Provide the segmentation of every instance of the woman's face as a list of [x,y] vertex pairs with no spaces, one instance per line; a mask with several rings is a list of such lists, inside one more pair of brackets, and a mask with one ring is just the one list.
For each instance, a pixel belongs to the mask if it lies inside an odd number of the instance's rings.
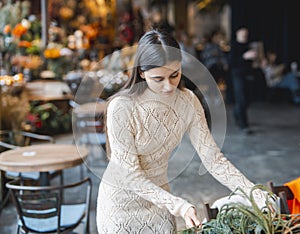
[[154,68],[144,72],[141,72],[141,77],[146,80],[148,86],[153,92],[164,95],[169,95],[173,93],[175,91],[179,84],[181,77],[181,62],[178,61],[174,61],[169,63],[162,67],[160,67]]
[[238,42],[242,43],[246,43],[248,39],[248,30],[246,28],[242,28],[240,29],[236,32],[237,40]]
[[277,56],[275,53],[271,52],[268,54],[269,63],[270,62],[271,63],[275,63]]

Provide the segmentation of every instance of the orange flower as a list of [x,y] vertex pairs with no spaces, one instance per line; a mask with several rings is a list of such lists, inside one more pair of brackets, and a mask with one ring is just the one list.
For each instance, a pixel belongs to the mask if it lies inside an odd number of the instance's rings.
[[12,34],[17,37],[20,37],[27,32],[27,29],[20,23],[16,25],[12,31]]
[[3,30],[3,33],[6,34],[10,33],[11,31],[11,26],[8,24],[7,26],[6,24]]
[[47,48],[49,49],[45,49],[44,54],[45,58],[51,59],[55,59],[60,57],[60,50],[56,48]]
[[19,73],[20,74],[17,74],[13,76],[6,75],[2,76],[0,76],[0,81],[3,81],[1,82],[6,84],[4,85],[8,85],[8,86],[13,84],[16,83],[22,83],[23,79],[23,74]]
[[67,7],[61,7],[59,10],[59,15],[65,20],[67,20],[73,17],[74,13],[75,12],[71,9]]
[[27,58],[25,65],[24,63],[24,67],[31,69],[36,69],[43,64],[43,61],[42,61],[40,56],[30,56],[28,60]]
[[81,27],[80,25],[80,30],[83,31],[86,36],[89,40],[92,39],[96,38],[98,34],[98,30],[94,27],[91,25],[82,25]]
[[18,45],[20,47],[28,48],[31,47],[31,42],[23,40],[19,42]]

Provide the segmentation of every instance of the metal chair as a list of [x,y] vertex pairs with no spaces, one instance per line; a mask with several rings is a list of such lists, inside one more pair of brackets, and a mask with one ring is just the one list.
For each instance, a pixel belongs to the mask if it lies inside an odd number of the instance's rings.
[[23,146],[31,144],[33,140],[40,141],[48,141],[49,143],[53,143],[55,142],[53,137],[47,135],[43,135],[24,131],[3,130],[2,130],[0,130],[0,146],[5,148],[8,149],[13,149],[19,146]]
[[[34,143],[43,142],[56,143],[53,137],[46,135],[42,135],[34,133],[23,131],[0,130],[0,152],[13,149],[24,146],[30,145]],[[9,171],[5,172],[0,172],[0,202],[1,200],[0,209],[0,213],[7,202],[8,198],[8,194],[3,185],[10,180],[21,179],[22,182],[24,178],[25,179],[30,179],[32,183],[38,183],[40,176],[40,172],[16,172]],[[58,176],[60,177],[60,183],[63,184],[63,171],[50,171],[48,175],[50,181]]]
[[217,216],[219,211],[218,208],[211,208],[210,204],[206,202],[205,204],[204,202],[204,208],[205,214],[207,221],[209,221],[213,219],[216,219]]
[[[55,143],[55,141],[53,137],[47,135],[43,135],[24,131],[23,131],[22,131],[0,130],[0,148],[1,146],[2,150],[5,150],[16,149],[14,148],[30,145],[35,141],[37,143],[43,141],[41,142]],[[16,179],[16,177],[32,179],[33,180],[38,180],[39,178],[39,172],[21,172],[23,173],[15,172],[6,172],[6,176],[10,178]],[[51,179],[57,176],[61,176],[61,183],[63,183],[62,172],[60,171],[53,171],[49,172],[49,179]]]
[[106,157],[104,157],[106,141],[106,135],[104,131],[104,114],[106,102],[102,99],[98,99],[98,100],[85,103],[79,104],[74,101],[70,101],[69,103],[73,108],[72,116],[74,139],[74,143],[85,146],[89,149],[90,155],[90,160],[92,160],[89,164],[94,164],[94,158],[97,157],[97,162],[101,163],[100,167],[101,166],[106,166],[107,164]]
[[288,186],[280,185],[275,186],[272,181],[268,181],[267,183],[267,187],[275,194],[280,198],[280,212],[284,214],[289,214],[291,213],[288,205],[288,200],[290,200],[294,199],[294,196],[292,192],[289,188]]
[[[27,186],[21,185],[19,180],[16,180],[6,183],[6,187],[10,190],[16,210],[18,214],[18,224],[17,233],[61,233],[59,234],[69,233],[81,225],[83,225],[83,233],[89,233],[89,216],[91,195],[92,183],[90,178],[86,178],[81,181],[66,185],[56,186]],[[62,201],[62,192],[64,194],[64,198]]]

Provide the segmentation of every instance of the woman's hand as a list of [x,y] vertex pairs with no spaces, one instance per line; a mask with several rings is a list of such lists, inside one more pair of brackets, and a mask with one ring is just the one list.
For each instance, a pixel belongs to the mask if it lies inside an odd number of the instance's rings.
[[257,52],[254,50],[249,50],[247,51],[243,54],[243,58],[246,60],[254,60],[257,56]]
[[195,226],[200,226],[201,224],[200,220],[198,219],[196,209],[194,207],[190,207],[187,211],[184,216],[184,218],[186,225],[187,228],[191,228]]

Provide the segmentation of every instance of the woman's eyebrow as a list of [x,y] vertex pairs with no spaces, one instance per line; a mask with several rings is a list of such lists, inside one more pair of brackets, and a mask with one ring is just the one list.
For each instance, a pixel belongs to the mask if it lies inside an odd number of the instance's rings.
[[170,75],[172,75],[178,72],[179,72],[180,68],[179,68]]
[[[156,75],[154,75],[152,76],[149,77],[153,79],[160,78],[164,78],[164,76]],[[176,73],[179,72],[180,68],[177,69],[177,70],[170,74],[170,76],[171,76]]]
[[160,75],[154,76],[156,75],[148,77],[151,79],[164,79],[164,76],[158,76]]

